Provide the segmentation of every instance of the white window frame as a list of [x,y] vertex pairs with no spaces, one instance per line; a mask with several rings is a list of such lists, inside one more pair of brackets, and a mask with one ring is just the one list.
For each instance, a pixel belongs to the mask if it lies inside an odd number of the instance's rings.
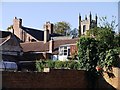
[[60,46],[59,49],[59,55],[62,56],[66,56],[71,55],[69,53],[71,52],[67,52],[69,51],[67,50],[71,48],[68,46]]

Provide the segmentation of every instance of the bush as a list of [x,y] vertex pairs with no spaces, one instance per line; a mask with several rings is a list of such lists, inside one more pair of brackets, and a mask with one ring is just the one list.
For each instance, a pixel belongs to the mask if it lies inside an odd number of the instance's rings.
[[71,70],[72,69],[78,70],[80,67],[79,68],[80,64],[78,62],[74,61],[69,61],[68,66]]
[[99,55],[100,59],[98,63],[98,65],[102,67],[103,68],[104,66],[107,70],[108,68],[113,66],[118,67],[119,63],[118,59],[119,57],[118,58],[118,53],[116,49],[109,49],[108,51],[100,53],[100,57]]
[[72,69],[79,70],[80,69],[80,65],[79,62],[75,61],[56,61],[49,60],[45,61],[36,61],[36,67],[39,72],[42,72],[44,68],[49,67],[47,68],[58,69]]

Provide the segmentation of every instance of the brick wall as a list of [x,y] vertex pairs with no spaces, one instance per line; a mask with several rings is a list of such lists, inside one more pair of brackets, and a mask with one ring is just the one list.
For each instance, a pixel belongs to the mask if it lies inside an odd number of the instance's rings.
[[[38,72],[3,72],[2,75],[3,82],[2,83],[3,88],[17,88],[15,89],[22,88],[20,89],[25,88],[53,88],[51,89],[56,88],[64,88],[68,89],[73,88],[82,88],[79,90],[83,89],[87,89],[88,87],[90,88],[89,84],[91,81],[88,82],[87,78],[86,77],[86,73],[85,71],[69,70],[51,70],[51,71],[47,73],[43,72],[42,73]],[[99,77],[99,78],[96,82],[95,88],[96,86],[96,88],[100,88],[102,89],[105,88],[105,90],[113,90],[116,88],[114,87],[107,82],[106,81],[103,77]],[[96,90],[100,90],[101,89],[96,89]],[[117,83],[118,85],[118,81],[116,81]]]
[[85,73],[84,71],[68,70],[52,70],[48,73],[32,72],[3,72],[2,76],[3,82],[2,84],[3,88],[86,88],[87,86],[86,78],[84,77]]

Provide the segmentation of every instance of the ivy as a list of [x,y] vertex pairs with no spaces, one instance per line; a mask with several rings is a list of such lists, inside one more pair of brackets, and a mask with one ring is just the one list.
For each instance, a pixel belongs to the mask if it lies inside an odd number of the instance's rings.
[[77,42],[78,52],[78,56],[80,64],[81,69],[84,69],[88,71],[90,70],[94,70],[92,69],[96,67],[98,58],[97,53],[97,44],[98,42],[93,38],[85,37],[81,37],[79,41]]
[[111,48],[109,48],[108,44],[107,46],[105,42],[101,42],[101,41],[94,39],[96,38],[85,37],[81,37],[77,43],[78,51],[78,57],[80,64],[80,68],[85,70],[88,71],[96,72],[95,68],[97,67],[95,66],[99,66],[101,68],[105,67],[107,69],[112,66],[117,66],[117,68],[119,63],[118,60],[118,50]]

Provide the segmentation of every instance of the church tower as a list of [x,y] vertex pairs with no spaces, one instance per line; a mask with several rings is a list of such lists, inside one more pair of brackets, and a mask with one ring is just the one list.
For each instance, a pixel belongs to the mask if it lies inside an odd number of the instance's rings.
[[96,23],[95,22],[96,26],[97,28],[97,20],[98,18],[96,13],[95,19]]
[[91,11],[89,17],[90,19],[90,29],[91,29],[92,17]]
[[78,18],[79,24],[79,30],[78,28],[79,32],[78,30],[79,36],[80,38],[81,34],[81,16],[79,12],[79,20]]
[[96,13],[96,15],[94,20],[92,19],[92,15],[90,11],[89,17],[88,19],[86,14],[85,17],[84,21],[83,19],[82,21],[81,16],[79,13],[79,19],[78,17],[79,25],[78,31],[79,33],[79,37],[82,35],[86,35],[86,32],[91,29],[95,27],[97,27],[97,18],[98,18]]

